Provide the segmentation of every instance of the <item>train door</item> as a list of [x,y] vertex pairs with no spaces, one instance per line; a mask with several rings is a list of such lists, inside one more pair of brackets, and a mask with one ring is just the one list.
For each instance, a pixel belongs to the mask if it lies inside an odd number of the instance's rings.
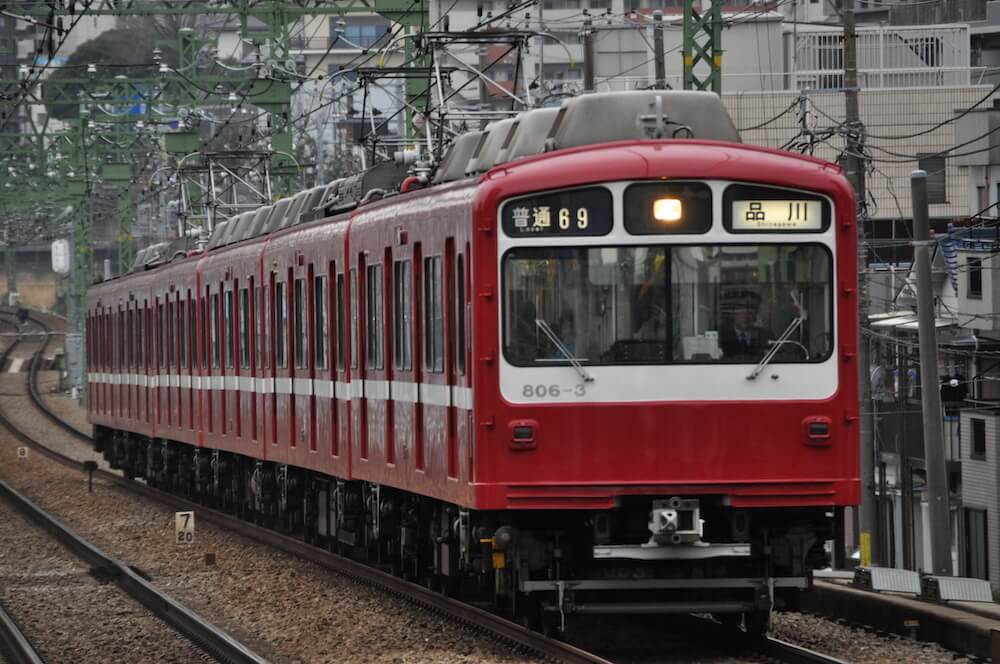
[[197,374],[197,357],[198,347],[196,303],[197,299],[197,288],[193,289],[188,289],[186,293],[187,323],[187,329],[185,333],[187,340],[187,398],[186,402],[187,416],[187,426],[190,431],[195,431],[197,418],[196,411],[196,391],[194,378]]
[[222,417],[223,372],[222,367],[223,336],[221,327],[222,319],[221,295],[218,283],[208,287],[208,304],[210,359],[208,384],[209,408],[209,431],[215,435],[223,434]]
[[278,446],[281,458],[287,459],[292,424],[289,418],[289,400],[292,390],[292,382],[289,359],[289,283],[290,270],[283,273],[276,271],[274,275],[274,308],[273,312],[274,328],[274,390],[273,394],[274,420],[272,444]]
[[[474,467],[473,444],[472,392],[469,367],[471,354],[470,343],[470,307],[469,294],[470,290],[468,262],[470,246],[465,244],[462,251],[457,253],[454,260],[453,335],[454,360],[452,364],[454,373],[452,402],[455,410],[456,422],[455,477],[463,477],[468,482],[472,482],[472,471]],[[460,467],[464,459],[464,468]]]
[[368,446],[366,408],[364,389],[364,350],[361,346],[364,332],[361,327],[364,314],[361,310],[363,287],[360,281],[364,273],[365,265],[363,254],[357,256],[357,262],[351,267],[348,280],[350,328],[350,384],[351,438],[356,454],[356,458],[361,465],[368,461]]
[[340,255],[341,262],[333,265],[332,271],[335,276],[334,293],[335,355],[333,421],[334,433],[331,442],[331,455],[336,459],[347,459],[347,471],[343,475],[350,476],[350,400],[350,374],[349,327],[350,323],[349,296],[344,265],[345,255]]
[[333,260],[315,265],[312,275],[312,323],[311,327],[313,384],[312,426],[315,433],[312,442],[312,449],[325,457],[319,460],[320,467],[326,467],[334,447],[333,438],[336,432],[335,426],[334,377],[332,362],[334,350],[334,327],[330,325],[333,312],[331,283],[335,283],[335,273]]
[[133,363],[134,359],[133,342],[134,337],[133,322],[133,312],[134,308],[130,300],[125,302],[124,321],[124,352],[125,358],[122,379],[123,389],[125,397],[124,416],[130,421],[134,416],[133,409],[134,399],[132,378],[134,374]]
[[268,322],[270,288],[269,283],[265,282],[257,286],[255,293],[255,300],[256,344],[255,363],[257,379],[255,383],[255,398],[257,405],[256,411],[258,416],[259,437],[266,455],[266,446],[271,439],[269,425],[269,407],[273,384],[269,376],[270,340],[270,326]]
[[166,410],[165,401],[167,392],[165,371],[166,361],[165,316],[165,304],[160,296],[156,296],[156,303],[155,325],[156,333],[156,378],[155,401],[156,405],[155,420],[157,427],[161,428],[165,425],[164,416]]
[[143,397],[141,401],[141,406],[143,410],[143,420],[147,425],[147,429],[151,430],[154,423],[153,391],[151,384],[153,349],[153,305],[150,297],[144,295],[142,312],[143,326],[143,370],[142,387]]
[[226,435],[238,440],[241,435],[241,431],[239,395],[239,379],[237,321],[238,313],[236,309],[237,295],[240,283],[238,278],[226,283],[224,287],[224,318],[225,350],[224,409],[226,421],[224,428]]
[[396,257],[392,264],[391,297],[392,323],[392,375],[390,385],[393,412],[392,443],[388,451],[388,462],[410,467],[415,434],[415,409],[417,398],[417,382],[414,375],[413,352],[413,274],[411,258],[405,255]]
[[315,273],[314,265],[310,262],[307,266],[297,265],[294,269],[294,275],[292,305],[293,327],[292,342],[294,361],[293,368],[293,388],[290,397],[290,415],[292,419],[292,433],[296,450],[296,459],[303,465],[308,464],[308,453],[316,451],[315,432],[315,415],[313,336],[313,302],[315,295],[313,288]]
[[238,355],[239,372],[237,398],[239,421],[239,435],[249,442],[256,439],[254,401],[254,375],[252,365],[252,306],[253,278],[251,277],[240,284],[237,300],[238,315],[237,319]]
[[445,314],[443,287],[444,257],[439,253],[426,256],[423,260],[422,334],[423,346],[422,360],[424,372],[420,388],[420,399],[423,405],[424,435],[423,443],[426,449],[423,460],[427,474],[439,482],[443,478],[442,467],[448,444],[447,436],[450,406],[450,388],[446,376],[444,328]]
[[178,428],[184,430],[190,430],[191,413],[190,408],[191,382],[189,355],[189,348],[191,341],[189,334],[188,317],[190,298],[190,289],[179,289],[177,305],[177,319],[178,359],[177,363],[178,383],[177,393],[178,397]]
[[181,305],[180,292],[173,292],[170,297],[172,305],[169,311],[170,335],[170,343],[168,353],[169,357],[171,425],[176,430],[181,429],[180,403],[181,388],[180,383],[180,341],[183,331],[179,323],[181,311]]
[[290,356],[289,373],[291,380],[291,388],[288,398],[288,428],[290,459],[300,463],[302,459],[303,448],[308,444],[307,405],[311,390],[311,381],[307,378],[309,354],[307,339],[308,319],[308,292],[306,278],[296,260],[296,266],[288,269],[291,299],[289,300],[291,324],[289,351]]
[[[373,261],[365,266],[365,275],[363,279],[365,298],[362,308],[365,316],[363,323],[365,338],[363,345],[365,352],[364,408],[366,431],[362,433],[366,446],[366,456],[384,464],[388,456],[387,436],[391,422],[388,406],[388,384],[385,374],[385,353],[386,319],[384,289],[384,262],[378,259],[378,253],[372,252]],[[383,478],[385,473],[384,465],[379,465],[377,473],[377,478]]]

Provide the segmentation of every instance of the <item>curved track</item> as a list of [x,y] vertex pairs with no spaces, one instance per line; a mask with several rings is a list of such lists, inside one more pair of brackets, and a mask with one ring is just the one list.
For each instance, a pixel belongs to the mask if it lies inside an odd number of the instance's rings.
[[[610,664],[610,660],[524,628],[502,617],[432,591],[364,564],[336,555],[280,533],[251,524],[230,515],[149,487],[142,483],[105,470],[95,470],[95,475],[178,510],[198,510],[200,518],[266,545],[304,559],[433,611],[445,617],[509,642],[519,649],[539,656],[549,661],[571,664]],[[729,629],[718,626],[717,637],[724,639],[736,636],[745,646],[745,652],[788,664],[845,664],[842,660],[773,638],[750,638],[741,632],[736,635]],[[45,340],[34,355],[29,368],[28,387],[32,402],[50,421],[75,439],[90,446],[93,438],[61,418],[45,403],[37,389],[37,375],[41,358],[51,338],[51,331],[46,323],[33,315],[31,320],[43,330]],[[40,453],[64,465],[81,468],[80,462],[51,450],[39,442],[24,440]]]
[[13,619],[0,602],[0,661],[10,662],[14,664],[44,664],[44,661],[27,638],[21,631]]
[[[4,482],[0,481],[0,497],[60,542],[71,552],[89,565],[106,573],[129,596],[218,661],[236,664],[263,664],[266,660],[144,579],[126,564],[105,553],[81,537],[53,516]],[[0,424],[21,441],[51,458],[57,456],[11,422],[0,409]],[[29,384],[37,373],[34,368],[49,339],[49,333],[45,332],[41,348],[32,358],[32,369],[29,373]],[[7,347],[0,358],[0,365],[4,364],[20,341],[19,339]],[[54,416],[50,411],[46,411],[49,416]]]

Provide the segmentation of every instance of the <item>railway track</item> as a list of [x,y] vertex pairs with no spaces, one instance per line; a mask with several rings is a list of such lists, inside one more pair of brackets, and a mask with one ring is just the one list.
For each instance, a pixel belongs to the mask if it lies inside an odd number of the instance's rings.
[[[93,471],[95,476],[123,487],[139,495],[169,506],[178,511],[198,510],[198,518],[265,545],[305,560],[434,612],[446,618],[510,643],[518,649],[538,656],[548,661],[566,664],[607,664],[614,661],[527,629],[500,616],[437,593],[359,562],[333,554],[283,534],[263,528],[172,494],[148,487],[143,482],[127,479],[116,473],[99,469]],[[721,638],[735,637],[745,644],[746,654],[763,656],[772,661],[790,664],[845,664],[841,660],[776,639],[766,637],[750,638],[719,626]],[[32,321],[42,329],[44,335],[40,346],[33,356],[28,373],[28,390],[32,403],[51,422],[76,440],[89,446],[92,442],[91,437],[57,415],[45,402],[38,391],[37,376],[41,363],[38,359],[42,357],[51,339],[51,331],[45,322],[33,316]],[[52,450],[23,431],[16,431],[15,435],[41,454],[61,464],[78,469],[82,467],[81,462]]]
[[[74,555],[104,576],[111,579],[122,591],[219,662],[234,664],[263,664],[266,660],[156,587],[127,565],[99,549],[5,482],[0,481],[0,498],[59,542]],[[27,445],[44,454],[44,446],[12,423],[0,410],[0,424]],[[0,364],[4,364],[17,344],[17,340],[4,351]],[[48,342],[47,334],[39,352],[35,354],[36,359]],[[55,458],[51,452],[45,456]]]
[[22,632],[4,606],[0,602],[0,662],[8,662],[12,664],[44,664],[44,660],[40,656],[34,646]]

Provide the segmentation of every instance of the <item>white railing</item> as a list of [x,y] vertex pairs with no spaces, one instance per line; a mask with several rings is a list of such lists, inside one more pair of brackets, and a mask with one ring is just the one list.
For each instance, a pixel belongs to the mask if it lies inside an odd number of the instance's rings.
[[[982,67],[940,67],[936,68],[906,68],[859,71],[859,81],[861,89],[905,89],[935,87],[959,87],[992,84],[1000,75],[1000,68]],[[800,90],[815,92],[841,92],[843,85],[843,72],[826,70],[800,70],[795,72],[722,74],[722,93],[745,93],[796,92]],[[652,75],[642,76],[624,76],[609,78],[597,78],[597,90],[603,92],[633,90],[651,87],[655,81]],[[664,79],[672,89],[681,89],[684,83],[680,73],[669,73]]]

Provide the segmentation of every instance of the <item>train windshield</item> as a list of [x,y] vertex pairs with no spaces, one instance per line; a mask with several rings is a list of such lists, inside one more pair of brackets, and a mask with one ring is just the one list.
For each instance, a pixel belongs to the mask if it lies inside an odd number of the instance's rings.
[[771,363],[819,362],[829,357],[833,345],[832,261],[829,249],[818,244],[795,244],[651,246],[522,247],[509,250],[503,258],[503,351],[509,363],[520,366],[569,364],[567,356],[552,339],[554,335],[574,359],[585,365],[696,363],[732,363],[755,364],[775,348]]

